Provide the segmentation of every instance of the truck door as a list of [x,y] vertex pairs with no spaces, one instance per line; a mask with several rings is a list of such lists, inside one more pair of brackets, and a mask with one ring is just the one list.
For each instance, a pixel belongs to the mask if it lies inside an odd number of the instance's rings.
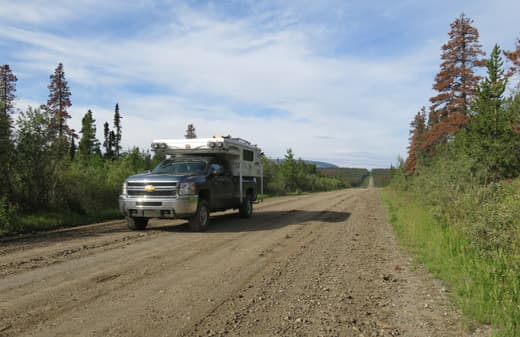
[[233,182],[231,178],[230,172],[220,163],[213,163],[209,166],[212,173],[211,181],[212,199],[213,202],[212,207],[219,209],[226,209],[232,207]]

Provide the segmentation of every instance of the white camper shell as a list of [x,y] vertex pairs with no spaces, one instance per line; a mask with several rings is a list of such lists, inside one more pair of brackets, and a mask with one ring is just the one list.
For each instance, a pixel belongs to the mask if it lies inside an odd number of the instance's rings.
[[154,152],[174,156],[215,156],[225,159],[230,165],[232,175],[240,178],[240,195],[242,200],[243,189],[242,182],[243,177],[251,177],[260,179],[261,183],[260,188],[261,193],[263,193],[263,170],[261,160],[262,153],[260,148],[241,138],[233,138],[230,136],[214,136],[210,138],[178,139],[163,139],[153,140],[151,147]]

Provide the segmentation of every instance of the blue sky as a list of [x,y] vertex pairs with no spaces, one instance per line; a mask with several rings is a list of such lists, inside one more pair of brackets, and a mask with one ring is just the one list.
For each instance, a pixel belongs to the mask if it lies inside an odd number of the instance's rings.
[[41,104],[47,100],[49,76],[59,62],[63,63],[72,94],[71,126],[79,130],[82,116],[91,108],[98,123],[98,136],[105,121],[112,122],[114,105],[118,101],[123,117],[123,147],[139,146],[146,149],[153,138],[181,138],[188,123],[194,123],[199,137],[227,134],[248,139],[260,145],[268,156],[280,159],[289,147],[300,157],[354,167],[388,167],[398,155],[406,156],[409,121],[432,94],[431,86],[440,63],[440,46],[448,40],[449,24],[463,12],[475,20],[474,25],[479,29],[484,50],[488,53],[496,42],[506,49],[512,49],[520,31],[517,15],[520,11],[520,2],[516,1],[256,1],[186,1],[58,0],[52,1],[0,0],[0,64],[8,63],[18,77],[16,106],[20,109]]

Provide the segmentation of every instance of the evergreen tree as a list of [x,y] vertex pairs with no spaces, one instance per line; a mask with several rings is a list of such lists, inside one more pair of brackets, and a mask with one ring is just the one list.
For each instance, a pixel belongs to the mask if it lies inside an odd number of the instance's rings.
[[288,149],[283,162],[281,166],[281,173],[283,180],[285,183],[284,190],[287,192],[292,192],[296,190],[297,186],[297,177],[298,171],[297,162],[295,159],[292,149]]
[[70,159],[73,160],[74,160],[77,149],[76,140],[78,139],[78,135],[76,133],[74,129],[71,129],[70,140],[70,146],[69,151]]
[[423,106],[420,111],[415,115],[414,119],[411,123],[410,136],[410,144],[408,148],[408,157],[405,163],[405,169],[408,174],[412,174],[416,171],[418,160],[422,157],[421,152],[421,146],[424,139],[425,132],[427,131],[426,126],[426,110]]
[[104,126],[104,139],[103,146],[105,150],[105,158],[109,159],[113,159],[114,157],[114,149],[115,135],[113,131],[109,129],[109,123],[105,121]]
[[122,146],[121,145],[122,133],[121,118],[122,118],[119,111],[119,106],[117,102],[115,106],[114,123],[115,132],[114,134],[113,143],[112,141],[113,146],[115,158],[119,159],[120,158]]
[[12,72],[9,65],[5,64],[0,67],[0,112],[6,116],[12,112],[13,106],[13,100],[15,99],[15,95],[17,78]]
[[12,122],[10,113],[13,113],[13,100],[15,99],[16,83],[17,79],[10,69],[9,65],[5,64],[5,65],[0,66],[0,172],[2,172],[2,177],[0,180],[0,200],[4,198],[8,199],[11,197],[12,185],[12,168],[14,156],[14,146],[12,136]]
[[113,159],[116,158],[117,160],[117,157],[115,157],[115,153],[114,149],[116,148],[116,144],[115,146],[117,139],[116,141],[117,136],[115,132],[112,130],[110,130],[108,138],[108,146],[111,150],[111,157],[109,158]]
[[88,159],[95,155],[99,155],[100,153],[99,142],[96,137],[96,130],[95,119],[93,118],[92,111],[89,109],[85,115],[82,120],[81,137],[79,145],[79,151],[81,158]]
[[70,116],[67,110],[71,105],[71,101],[70,99],[71,93],[68,86],[68,83],[65,78],[65,75],[62,63],[59,63],[54,73],[50,77],[51,82],[48,87],[50,92],[46,107],[52,117],[51,124],[51,130],[53,130],[56,138],[61,139],[65,135],[69,135],[70,131],[66,121]]
[[193,124],[188,124],[185,136],[186,139],[192,139],[197,138],[195,131],[195,128]]
[[487,63],[487,75],[478,88],[478,94],[474,104],[471,120],[461,138],[471,156],[478,159],[480,165],[485,171],[486,176],[490,179],[494,180],[513,177],[517,176],[520,171],[519,151],[520,147],[520,137],[514,128],[518,121],[518,99],[507,99],[503,96],[507,86],[507,78],[504,71],[500,47],[496,44]]
[[483,65],[482,56],[486,54],[481,50],[478,30],[472,26],[473,21],[462,13],[451,25],[450,38],[448,42],[442,46],[441,64],[439,73],[436,75],[433,89],[437,91],[437,95],[430,98],[431,105],[429,116],[429,130],[423,146],[431,148],[438,144],[444,143],[452,136],[456,134],[467,121],[467,113],[475,98],[477,87],[480,77],[475,74],[475,70]]

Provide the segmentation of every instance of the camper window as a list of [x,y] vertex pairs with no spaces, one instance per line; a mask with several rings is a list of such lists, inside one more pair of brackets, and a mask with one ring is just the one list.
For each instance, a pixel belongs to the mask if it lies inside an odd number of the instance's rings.
[[248,161],[254,161],[254,152],[252,151],[247,150],[243,150],[243,160]]

